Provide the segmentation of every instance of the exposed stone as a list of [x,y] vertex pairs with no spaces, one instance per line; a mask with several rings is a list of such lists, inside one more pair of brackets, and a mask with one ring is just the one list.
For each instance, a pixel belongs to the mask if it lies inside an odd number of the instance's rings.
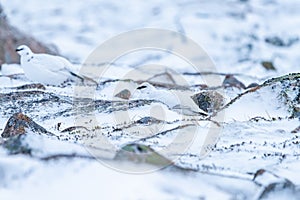
[[293,45],[294,44],[300,40],[298,39],[300,38],[296,37],[289,38],[285,40],[277,36],[272,36],[274,37],[267,37],[265,40],[265,42],[275,46],[282,47],[289,47]]
[[262,61],[261,64],[265,69],[270,70],[276,70],[276,69],[272,62],[268,61]]
[[16,135],[11,137],[3,143],[3,147],[7,150],[9,154],[31,154],[32,150],[29,146],[29,145],[24,142],[25,135]]
[[253,83],[249,84],[246,88],[246,89],[253,88],[258,86],[260,85],[256,83]]
[[31,131],[38,134],[45,134],[50,136],[54,136],[55,135],[49,132],[44,128],[33,121],[32,119],[25,115],[21,113],[16,113],[11,117],[10,117],[1,135],[3,138],[7,138],[19,135],[25,134],[30,131]]
[[201,92],[196,94],[191,97],[195,103],[199,106],[199,108],[206,112],[211,113],[216,111],[222,107],[220,106],[223,106],[225,101],[223,96],[217,92],[215,91],[203,91]]
[[153,117],[144,117],[136,121],[137,124],[141,124],[146,125],[154,124],[154,123],[156,124],[161,123],[164,121],[155,118]]
[[235,87],[241,89],[245,89],[246,87],[242,82],[237,79],[232,75],[226,75],[224,80],[222,84],[225,87]]
[[130,98],[131,94],[131,92],[127,89],[125,89],[121,91],[114,96],[117,97],[128,100]]
[[297,107],[297,105],[294,105],[291,110],[292,110],[292,114],[291,117],[294,118],[299,118],[300,120],[300,107]]
[[16,87],[17,90],[21,90],[32,89],[37,89],[46,90],[46,87],[43,85],[38,83],[36,84],[28,84]]
[[298,127],[291,131],[291,133],[300,133],[300,126],[298,126]]

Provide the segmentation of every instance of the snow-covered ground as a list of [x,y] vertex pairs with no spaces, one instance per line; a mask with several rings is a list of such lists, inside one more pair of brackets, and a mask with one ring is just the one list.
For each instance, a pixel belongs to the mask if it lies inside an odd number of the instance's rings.
[[[122,103],[105,107],[100,101],[120,100],[113,96],[120,91],[120,86],[134,89],[139,86],[137,82],[128,82],[109,81],[128,78],[129,72],[143,65],[154,63],[167,66],[181,75],[189,85],[206,83],[198,76],[188,75],[192,68],[179,58],[164,52],[149,51],[147,52],[134,52],[119,59],[105,74],[104,79],[108,82],[96,88],[94,96],[99,104],[94,114],[101,129],[101,133],[118,150],[128,142],[137,142],[147,145],[173,161],[180,170],[166,168],[149,173],[136,174],[120,172],[130,164],[109,159],[105,162],[87,158],[90,154],[84,147],[88,143],[77,133],[68,134],[59,132],[56,125],[61,122],[61,130],[74,126],[72,98],[74,94],[74,85],[65,87],[47,86],[45,91],[37,90],[41,93],[29,93],[35,89],[20,90],[15,87],[30,83],[25,77],[11,79],[5,75],[23,73],[19,65],[3,65],[0,80],[1,107],[0,112],[0,132],[2,132],[8,119],[14,112],[23,111],[36,122],[58,136],[62,140],[54,140],[44,136],[28,136],[25,141],[33,150],[31,157],[24,155],[8,155],[4,148],[0,148],[0,199],[61,199],[65,198],[80,199],[210,199],[298,199],[300,194],[299,157],[299,133],[290,133],[299,126],[299,116],[292,116],[292,106],[299,106],[299,84],[292,82],[276,82],[244,95],[225,109],[225,115],[222,121],[218,141],[213,151],[204,158],[201,151],[204,135],[210,130],[212,123],[183,115],[175,109],[177,102],[182,103],[182,99],[176,99],[177,90],[163,88],[136,91],[133,100],[147,100],[151,101],[124,112]],[[29,0],[22,2],[15,0],[0,0],[11,24],[46,43],[54,43],[62,54],[73,62],[78,70],[95,48],[112,37],[134,29],[145,28],[169,29],[185,34],[200,45],[212,59],[218,73],[233,73],[246,85],[255,82],[260,84],[269,78],[300,71],[299,57],[300,47],[300,2],[294,1],[265,0],[193,1],[105,1],[91,0],[83,1],[45,1]],[[12,93],[25,92],[24,102],[36,101],[36,106],[5,101]],[[160,71],[152,70],[146,71],[140,70],[129,78],[136,80],[146,80]],[[228,88],[223,91],[226,103],[245,91],[237,88]],[[83,156],[72,159],[66,158],[45,160],[41,158],[57,154],[72,155],[73,153]],[[181,153],[161,150],[172,142],[176,145],[186,147]],[[138,122],[152,116],[163,121],[145,126]],[[63,103],[42,101],[44,93],[64,101]],[[266,70],[261,64],[262,61],[271,61],[277,70]],[[187,137],[176,140],[177,126],[184,126],[179,132]],[[194,88],[179,95],[188,97],[200,88]],[[87,117],[81,123],[86,126],[94,119]],[[145,169],[143,165],[133,164],[137,171]],[[183,105],[190,111],[193,107],[190,102]],[[105,152],[111,153],[107,146],[102,146]],[[261,168],[267,172],[255,174]],[[279,183],[273,189],[271,183]],[[187,172],[181,168],[193,170]],[[55,114],[62,112],[61,117]]]

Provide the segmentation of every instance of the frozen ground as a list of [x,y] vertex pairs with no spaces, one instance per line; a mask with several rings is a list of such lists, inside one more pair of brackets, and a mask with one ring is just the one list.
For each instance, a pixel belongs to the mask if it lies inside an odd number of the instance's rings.
[[[168,66],[179,74],[171,74],[173,78],[180,74],[189,85],[204,84],[200,76],[190,75],[185,72],[193,72],[191,67],[180,59],[162,52],[147,51],[149,52],[135,52],[120,59],[105,73],[103,81],[95,90],[97,128],[90,116],[80,120],[80,124],[96,131],[100,126],[100,132],[114,147],[100,145],[100,157],[106,161],[99,162],[91,158],[85,147],[91,144],[79,131],[59,132],[56,124],[61,123],[61,130],[74,126],[74,107],[72,103],[75,85],[65,87],[47,86],[46,90],[38,89],[21,89],[16,87],[31,83],[22,75],[12,78],[5,75],[23,73],[19,65],[4,65],[1,72],[4,76],[0,77],[0,133],[4,130],[6,122],[13,113],[21,111],[30,117],[36,122],[60,138],[60,140],[32,134],[25,138],[23,142],[32,149],[31,156],[20,154],[10,156],[5,148],[0,148],[0,199],[52,199],[56,198],[89,199],[109,198],[114,199],[290,199],[298,199],[300,195],[299,156],[299,132],[292,133],[299,125],[299,106],[299,75],[293,80],[279,81],[264,85],[256,91],[246,93],[231,104],[230,101],[246,90],[229,87],[223,91],[226,103],[230,106],[225,108],[225,115],[220,124],[222,128],[217,145],[209,155],[203,158],[203,140],[213,123],[202,118],[179,113],[175,105],[177,100],[172,95],[182,92],[181,96],[187,97],[200,90],[195,86],[183,91],[171,90],[167,87],[153,88],[150,94],[146,88],[137,93],[129,107],[117,101],[121,100],[113,96],[124,88],[135,89],[140,82],[162,72],[154,70],[145,71],[139,70],[139,66],[152,63]],[[117,34],[134,29],[147,27],[156,28],[165,28],[183,33],[198,43],[214,61],[218,72],[223,73],[235,73],[237,78],[247,85],[253,82],[261,84],[269,78],[281,76],[293,72],[299,72],[300,29],[297,25],[300,21],[300,3],[295,1],[256,0],[242,1],[146,1],[102,1],[90,0],[82,2],[76,1],[39,1],[29,0],[22,4],[16,0],[0,0],[10,21],[13,25],[47,43],[54,43],[63,55],[70,59],[78,69],[96,47]],[[121,172],[112,168],[142,171],[147,168],[143,164],[121,163],[112,158],[122,146],[133,142],[147,145],[174,162],[179,169],[168,168],[149,173],[135,175]],[[133,68],[137,68],[139,76],[129,78],[135,81],[123,83],[117,79],[124,79]],[[179,152],[163,150],[173,141],[176,147],[187,147]],[[271,61],[277,70],[267,70],[261,65],[262,61]],[[184,106],[188,107],[187,112],[196,111],[189,101]],[[150,116],[155,117],[158,121],[143,122]],[[65,155],[61,158],[45,159],[54,155]],[[168,84],[170,80],[163,76],[162,82]],[[178,133],[186,137],[175,140]],[[189,137],[193,138],[192,142],[186,141]],[[223,81],[222,74],[217,77]],[[18,101],[10,101],[20,97]]]

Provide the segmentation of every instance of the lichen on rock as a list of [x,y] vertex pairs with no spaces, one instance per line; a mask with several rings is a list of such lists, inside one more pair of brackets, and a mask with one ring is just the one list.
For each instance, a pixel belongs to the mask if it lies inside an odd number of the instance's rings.
[[198,105],[200,109],[204,110],[206,112],[211,113],[216,111],[222,107],[225,102],[225,100],[223,96],[219,93],[215,91],[203,91],[201,92],[196,94],[191,97],[196,104]]
[[32,132],[40,135],[43,134],[51,136],[55,136],[44,128],[33,121],[32,119],[25,115],[21,113],[15,113],[14,115],[10,117],[1,135],[4,138],[8,138],[19,135],[25,134],[29,132],[30,131]]

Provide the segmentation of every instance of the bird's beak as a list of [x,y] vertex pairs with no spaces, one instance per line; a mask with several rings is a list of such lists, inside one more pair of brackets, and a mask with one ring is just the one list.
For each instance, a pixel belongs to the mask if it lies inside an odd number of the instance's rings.
[[19,49],[14,50],[17,52],[23,50],[23,48]]
[[143,85],[138,87],[135,89],[139,89],[138,90],[146,88],[148,86]]

